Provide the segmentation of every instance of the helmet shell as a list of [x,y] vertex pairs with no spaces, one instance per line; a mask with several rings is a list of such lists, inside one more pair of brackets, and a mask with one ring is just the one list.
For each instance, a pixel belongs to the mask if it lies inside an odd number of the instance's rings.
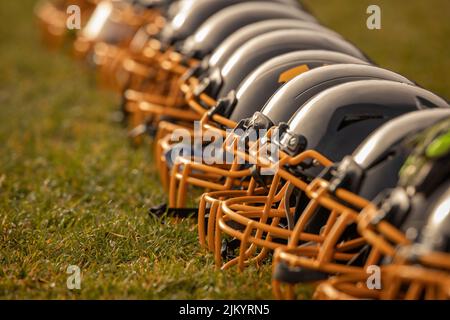
[[386,188],[392,188],[398,183],[399,171],[412,149],[405,142],[407,139],[418,132],[422,131],[443,119],[450,117],[450,108],[441,108],[435,109],[422,110],[406,114],[390,121],[381,127],[368,137],[355,151],[352,156],[353,160],[364,173],[363,178],[358,182],[359,186],[357,191],[361,196],[371,199],[379,192]]
[[300,21],[316,22],[315,18],[308,14],[300,10],[275,2],[248,2],[231,6],[219,11],[210,17],[198,28],[196,32],[185,41],[181,50],[183,54],[197,59],[201,59],[218,47],[227,37],[239,29],[247,25],[264,20],[280,18],[288,18]]
[[[339,85],[323,91],[304,104],[289,121],[289,132],[297,137],[302,137],[304,144],[301,148],[314,149],[323,154],[333,161],[339,161],[346,155],[351,154],[368,135],[388,121],[409,112],[436,107],[449,107],[445,100],[424,89],[404,83],[382,80],[363,80]],[[287,152],[299,152],[294,147],[293,140],[285,141],[282,136],[281,147]],[[294,99],[291,103],[297,104]]]
[[216,67],[221,69],[234,52],[247,42],[260,35],[274,31],[281,30],[295,29],[296,30],[315,30],[321,32],[329,33],[334,35],[337,37],[341,37],[336,33],[318,24],[294,19],[272,19],[268,20],[257,22],[241,28],[226,38],[223,42],[212,54],[208,61],[208,67],[212,68]]
[[208,92],[211,96],[222,97],[226,95],[232,90],[237,88],[247,75],[259,66],[270,59],[285,53],[301,50],[326,50],[344,53],[366,61],[368,59],[355,47],[341,38],[325,33],[317,31],[305,30],[278,30],[257,37],[247,43],[233,54],[221,70],[211,70],[212,85],[211,86],[211,92]]
[[[255,0],[216,0],[212,1],[206,0],[181,0],[180,2],[174,4],[176,12],[176,15],[173,11],[171,15],[175,14],[173,18],[169,24],[165,26],[159,36],[159,38],[166,47],[174,44],[178,41],[183,40],[194,33],[199,26],[215,13],[227,7],[235,4]],[[294,7],[298,7],[298,4],[294,4],[292,0],[277,0],[277,2],[285,3]],[[273,2],[273,0],[257,0],[260,1],[268,1]]]
[[[279,67],[278,70],[265,71],[264,78],[268,84],[265,86],[278,84],[279,89],[265,105],[261,112],[275,124],[289,121],[292,115],[309,100],[316,95],[327,89],[344,83],[365,80],[375,79],[397,81],[412,84],[412,82],[400,75],[388,70],[365,64],[365,62],[356,58],[340,53],[323,51],[322,53],[310,61],[302,68],[315,69],[308,72],[300,73],[285,85],[281,86],[285,80],[283,77],[290,76],[290,72],[302,67],[297,64],[293,69],[289,69],[292,65]],[[255,103],[242,99],[238,99],[242,101],[242,107],[233,114],[233,117],[240,118],[248,107]],[[259,88],[254,88],[249,82],[253,80],[249,77],[243,84],[244,90],[247,83],[250,89],[261,91],[267,90],[266,87]],[[333,56],[339,59],[337,64],[331,65],[330,60]],[[356,64],[353,64],[352,60],[356,60]],[[242,95],[239,89],[238,96]],[[255,92],[255,96],[259,93]]]
[[450,180],[448,177],[426,201],[428,205],[429,210],[426,210],[428,218],[428,221],[425,227],[422,231],[418,242],[427,250],[450,253]]

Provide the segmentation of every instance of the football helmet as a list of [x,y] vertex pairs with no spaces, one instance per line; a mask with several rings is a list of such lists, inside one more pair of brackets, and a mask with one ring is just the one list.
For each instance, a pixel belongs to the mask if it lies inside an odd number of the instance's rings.
[[[142,52],[144,58],[148,64],[152,64],[159,69],[159,77],[168,77],[173,73],[179,75],[183,73],[185,69],[197,63],[197,59],[191,59],[183,56],[180,52],[186,38],[193,34],[202,24],[206,25],[210,17],[224,9],[230,6],[240,5],[244,2],[253,3],[250,7],[244,6],[251,17],[253,15],[252,10],[258,10],[257,7],[267,4],[273,8],[277,7],[291,6],[291,11],[300,12],[297,5],[290,1],[278,0],[273,3],[268,3],[269,0],[262,0],[258,1],[248,0],[213,1],[193,0],[189,1],[185,0],[180,3],[177,8],[178,12],[173,18],[170,23],[165,26],[159,34],[152,38]],[[145,66],[138,64],[127,62],[126,69],[139,79],[132,81],[139,83],[144,79],[149,78],[149,71],[143,72]],[[153,74],[154,82],[161,82],[157,76]],[[242,19],[242,16],[236,20]],[[237,26],[240,24],[235,22]],[[277,17],[276,12],[274,17]],[[295,14],[290,15],[295,17]]]
[[[98,69],[99,79],[101,84],[117,91],[121,91],[126,82],[129,75],[123,71],[122,65],[126,59],[134,59],[143,62],[141,53],[148,41],[153,37],[158,34],[170,18],[170,10],[173,0],[150,1],[140,0],[129,1],[132,10],[130,14],[130,19],[136,20],[131,15],[135,15],[146,16],[145,22],[135,30],[130,33],[130,37],[127,37],[123,42],[113,43],[106,41],[99,41],[95,40],[93,46],[93,55],[92,59]],[[114,25],[108,24],[106,19],[103,29],[110,30]],[[116,20],[113,15],[110,20]]]
[[[205,57],[201,63],[184,74],[182,78],[186,78],[205,73],[207,69],[214,68],[220,69],[235,50],[243,45],[254,37],[269,32],[267,31],[285,29],[314,30],[328,32],[330,31],[314,23],[289,19],[277,19],[251,24],[246,27],[240,29],[234,33],[221,44],[213,53],[210,57]],[[127,110],[130,116],[130,120],[133,136],[141,134],[146,131],[146,125],[142,125],[143,122],[150,122],[148,120],[161,114],[165,116],[171,116],[172,120],[185,120],[189,116],[188,120],[199,119],[200,115],[194,111],[187,109],[186,110],[184,96],[177,100],[172,97],[179,97],[181,93],[177,80],[176,85],[172,86],[173,90],[171,93],[165,93],[166,97],[173,103],[165,104],[165,108],[157,108],[155,105],[151,108],[147,103],[141,106],[134,102],[127,106]],[[180,101],[184,108],[184,110],[176,106],[175,101]],[[125,94],[131,95],[133,91],[129,91]],[[133,129],[138,128],[138,130]]]
[[[136,113],[131,120],[132,127],[140,126],[143,118],[149,119],[154,113],[158,117],[162,113],[168,116],[181,118],[181,120],[192,120],[196,115],[191,112],[180,112],[179,108],[186,105],[178,85],[181,75],[187,67],[204,58],[217,47],[230,49],[230,42],[221,45],[224,39],[242,27],[262,20],[284,18],[294,19],[299,22],[315,20],[310,16],[302,11],[277,3],[261,2],[249,2],[231,6],[218,12],[203,23],[193,36],[188,38],[177,52],[164,56],[158,63],[163,67],[159,69],[158,81],[152,85],[161,88],[161,83],[165,83],[167,90],[157,89],[163,97],[157,96],[153,99],[147,98],[142,108],[135,103],[131,103],[127,109],[130,114]],[[232,43],[234,47],[238,46],[248,39],[248,34],[245,39],[241,36],[235,37]],[[313,28],[305,23],[301,25],[295,25],[296,28]],[[161,107],[161,99],[168,101]],[[267,32],[267,29],[257,31],[258,33]],[[143,133],[139,130],[134,130],[133,133]],[[293,28],[293,23],[286,28]],[[144,91],[149,90],[146,85]],[[191,60],[189,64],[184,63]],[[253,35],[257,35],[256,30]],[[313,29],[321,29],[317,27]]]
[[[185,74],[186,83],[182,84],[187,103],[192,110],[189,115],[198,119],[207,113],[210,109],[216,105],[218,100],[227,96],[232,90],[236,89],[249,73],[266,61],[281,54],[301,50],[327,50],[339,52],[347,54],[363,60],[367,60],[364,55],[356,48],[341,38],[328,33],[312,30],[278,30],[261,35],[248,42],[238,49],[228,60],[221,69],[216,68],[210,69],[203,75],[198,78],[190,75],[193,73]],[[149,110],[156,107],[144,102],[138,108]],[[177,110],[170,113],[175,117],[177,112],[181,118],[187,115]]]
[[106,0],[99,2],[86,25],[78,34],[74,44],[74,53],[77,58],[89,58],[90,62],[96,65],[104,63],[101,59],[116,54],[117,47],[127,47],[134,35],[141,26],[151,23],[160,28],[164,25],[165,21],[161,15],[160,11],[155,8],[156,3],[150,3],[144,4],[138,1],[127,1],[121,0],[111,1]]
[[[364,232],[357,233],[356,224],[367,216],[365,212],[373,209],[373,203],[378,203],[377,194],[396,186],[399,177],[398,173],[407,156],[411,151],[410,145],[405,143],[414,134],[450,116],[449,108],[416,111],[397,118],[384,125],[368,138],[354,153],[351,157],[346,157],[340,164],[324,173],[306,188],[308,208],[314,207],[314,212],[310,212],[304,227],[297,227],[289,240],[287,248],[280,249],[275,253],[274,266],[273,287],[276,295],[292,298],[294,283],[319,280],[325,279],[329,274],[365,274],[367,267],[379,264],[383,255],[364,237]],[[324,238],[321,243],[302,244],[299,240],[312,225]],[[404,222],[405,215],[398,210],[394,213],[397,227]],[[394,200],[403,200],[401,193],[394,192],[392,196]],[[380,223],[381,228],[386,228],[385,223]],[[307,252],[313,248],[315,253]],[[392,249],[387,256],[392,256]],[[402,239],[400,236],[392,239]]]
[[181,0],[176,9],[177,12],[171,21],[162,31],[155,40],[161,44],[159,45],[155,43],[154,49],[158,50],[162,49],[165,50],[170,47],[179,47],[186,38],[194,34],[195,31],[210,17],[216,13],[228,7],[245,2],[274,2],[288,6],[289,6],[293,9],[301,9],[300,4],[294,0],[238,0],[216,1],[194,0]]
[[[301,64],[287,64],[285,59],[301,55],[300,51],[289,56],[273,59],[252,73],[237,92],[232,94],[226,99],[222,99],[218,105],[221,111],[215,122],[223,126],[229,124],[222,119],[233,121],[233,127],[240,129],[245,128],[248,132],[253,132],[255,128],[268,130],[272,126],[281,122],[287,122],[296,111],[314,95],[330,87],[346,82],[367,79],[383,79],[411,83],[405,78],[392,72],[375,67],[352,65],[347,64],[318,68],[305,74],[301,72],[320,66],[317,62],[325,59],[326,54],[305,51],[304,56],[309,55],[311,60]],[[178,183],[179,176],[173,171],[171,176],[172,180],[169,196],[169,204],[171,208],[183,207],[184,203],[176,203],[174,199],[182,199],[184,191],[189,180],[188,174]],[[212,179],[208,179],[206,183],[194,179],[194,185],[212,188],[214,190],[227,190],[220,180],[228,175],[223,173],[218,176],[219,180],[211,185]],[[287,84],[275,93],[290,76],[294,77],[296,73],[302,74]],[[211,124],[205,116],[202,122],[205,130],[209,130]],[[209,168],[205,170],[210,175],[214,174],[214,168]],[[217,114],[214,109],[206,115],[213,117]],[[238,125],[239,120],[248,118],[252,118]],[[332,52],[329,56],[342,57]],[[254,113],[260,110],[264,106],[262,113]],[[267,73],[267,68],[272,69]],[[273,98],[266,102],[274,94]],[[194,171],[198,173],[199,169]]]
[[[334,66],[321,67],[296,77],[275,93],[260,112],[256,112],[251,118],[241,121],[237,128],[243,130],[242,137],[251,136],[253,131],[267,130],[271,127],[287,121],[305,103],[317,94],[326,89],[343,83],[368,79],[382,79],[410,83],[406,78],[392,72],[372,66],[361,65],[338,64]],[[210,177],[217,172],[214,166],[201,165],[202,170],[194,163],[184,161],[183,167],[195,167],[195,173],[206,172],[210,178],[200,182],[197,175],[196,180],[190,181],[191,175],[187,174],[183,177],[172,172],[172,180],[179,179],[178,190],[174,190],[175,184],[171,184],[170,195],[173,201],[181,198],[180,190],[186,190],[186,184],[192,184],[196,186],[207,187],[211,190],[221,190],[203,195],[200,202],[199,218],[199,237],[201,244],[205,245],[206,236],[203,227],[206,223],[206,213],[207,209],[217,205],[219,198],[236,196],[247,191],[230,191],[220,181],[215,181]],[[260,102],[258,95],[261,91],[249,84],[259,77],[250,76],[243,84],[244,92],[249,91],[237,101],[245,108],[238,108],[234,113],[237,119],[244,119],[250,116],[245,110],[255,102]],[[220,180],[236,173],[236,172],[226,172],[221,167]],[[274,79],[273,75],[265,74],[264,80]],[[209,249],[213,250],[211,241],[208,242]],[[177,207],[180,203],[170,202]],[[212,240],[212,234],[208,238]],[[222,153],[227,152],[223,149]],[[253,99],[247,99],[253,96]]]
[[[240,120],[250,117],[257,111],[261,110],[269,98],[283,85],[292,78],[299,74],[323,65],[342,63],[366,64],[366,62],[351,56],[336,52],[330,51],[308,50],[304,51],[297,51],[276,57],[268,61],[251,73],[235,93],[230,94],[230,97],[219,101],[218,105],[209,112],[201,121],[202,130],[209,130],[212,126],[215,128],[224,128],[222,127],[234,128]],[[165,162],[167,158],[175,158],[169,153],[173,151],[171,141],[172,136],[170,134],[173,129],[179,127],[171,123],[161,122],[159,128],[157,137],[155,157],[164,186],[168,185],[169,170],[173,167]],[[281,112],[285,115],[287,121],[294,111]]]
[[450,299],[450,179],[450,150],[449,146],[450,128],[450,117],[428,129],[413,139],[416,148],[400,170],[400,180],[398,186],[380,195],[379,203],[367,206],[358,217],[358,229],[373,251],[379,251],[381,266],[380,287],[369,289],[367,285],[368,274],[360,273],[352,273],[333,278],[317,287],[315,299],[365,299],[369,298],[382,299]]
[[[258,157],[257,168],[268,166],[276,170],[270,184],[266,185],[267,193],[263,196],[244,196],[222,201],[216,214],[215,253],[217,265],[221,265],[222,258],[220,249],[222,234],[237,238],[240,242],[239,256],[224,264],[223,269],[239,263],[240,269],[251,262],[261,262],[272,249],[285,246],[289,238],[291,243],[322,243],[326,234],[330,231],[319,221],[310,222],[312,216],[324,217],[325,221],[328,214],[314,214],[318,206],[316,202],[300,201],[297,206],[290,203],[296,195],[304,195],[309,184],[323,169],[340,160],[346,155],[351,153],[369,134],[386,122],[400,115],[423,108],[434,107],[449,107],[445,101],[426,90],[407,84],[383,80],[363,80],[336,86],[326,90],[316,96],[300,108],[287,125],[279,125],[274,139],[262,145],[268,150],[280,150],[280,156],[272,160],[273,156]],[[310,254],[319,248],[308,245],[305,250]],[[355,254],[343,254],[342,259],[353,259]],[[358,244],[350,241],[346,249],[351,250]]]
[[183,87],[189,104],[192,108],[201,114],[203,114],[210,108],[216,105],[218,100],[227,96],[231,91],[236,89],[248,74],[257,67],[269,59],[285,53],[301,50],[329,50],[344,53],[353,56],[362,60],[369,60],[359,50],[352,45],[341,38],[329,34],[316,31],[306,30],[299,31],[295,30],[278,30],[261,35],[251,40],[237,50],[227,61],[221,69],[214,68],[208,70],[207,74],[203,75],[198,78],[194,77],[189,77]]
[[[183,103],[178,94],[172,95],[168,93],[178,86],[178,74],[183,74],[190,65],[197,65],[197,61],[190,60],[184,61],[177,50],[185,39],[196,31],[199,26],[215,13],[228,6],[236,4],[247,0],[212,1],[198,0],[181,0],[170,7],[169,11],[172,16],[170,20],[159,33],[148,38],[144,29],[144,41],[140,41],[132,57],[123,59],[116,72],[116,77],[119,78],[118,85],[124,92],[121,107],[125,119],[129,120],[131,128],[138,128],[133,132],[140,131],[137,125],[134,125],[134,121],[128,119],[128,115],[136,111],[138,101],[147,101],[155,105],[168,106],[173,106]],[[162,62],[167,60],[181,60],[187,67],[179,65],[179,69],[175,70],[171,63],[171,72],[165,72]],[[139,143],[141,139],[135,138],[133,142]],[[166,56],[174,56],[166,60]]]
[[286,18],[315,23],[316,19],[304,11],[293,9],[292,7],[269,2],[248,2],[231,6],[216,13],[200,26],[198,30],[184,41],[180,50],[182,55],[200,60],[212,52],[229,36],[241,28],[251,24],[265,20]]
[[224,65],[234,52],[247,42],[258,36],[272,31],[293,29],[314,30],[332,34],[339,38],[340,35],[329,29],[319,24],[295,19],[271,19],[269,20],[253,23],[240,29],[226,38],[220,46],[212,53],[210,58],[202,60],[202,63],[196,68],[195,73],[197,76],[207,71],[206,69],[222,68]]

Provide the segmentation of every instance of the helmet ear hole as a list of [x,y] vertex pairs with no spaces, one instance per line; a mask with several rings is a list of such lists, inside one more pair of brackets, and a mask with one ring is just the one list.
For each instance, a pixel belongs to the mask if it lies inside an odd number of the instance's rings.
[[422,97],[418,96],[416,97],[417,101],[417,106],[419,110],[424,109],[434,108],[438,108],[439,107],[430,101]]
[[355,115],[348,114],[350,115],[345,115],[338,127],[336,131],[339,131],[355,123],[367,120],[376,119],[382,119],[383,115],[360,114],[353,114]]

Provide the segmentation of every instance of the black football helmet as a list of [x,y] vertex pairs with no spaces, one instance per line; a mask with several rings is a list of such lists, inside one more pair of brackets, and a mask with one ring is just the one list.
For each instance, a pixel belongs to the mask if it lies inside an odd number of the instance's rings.
[[[264,182],[255,173],[266,167],[274,171],[274,175],[266,186],[267,193],[252,198],[252,192],[247,192],[247,196],[222,201],[216,218],[220,231],[239,240],[241,250],[239,256],[226,263],[225,268],[237,264],[242,268],[248,263],[263,260],[271,250],[280,247],[286,247],[288,239],[295,237],[293,246],[310,241],[321,243],[329,228],[322,229],[323,224],[311,223],[317,205],[313,198],[310,205],[303,199],[309,185],[319,175],[322,170],[352,153],[365,138],[383,124],[403,114],[424,108],[437,107],[448,107],[446,102],[428,91],[408,84],[383,80],[363,80],[335,86],[318,94],[301,107],[286,125],[281,124],[271,132],[270,144],[264,143],[254,157],[258,158],[257,167],[249,172],[233,173],[222,185],[231,185],[236,176],[256,177],[252,185],[260,185],[264,190]],[[217,264],[221,265],[221,253],[216,244],[215,251]],[[251,218],[246,216],[247,209],[242,207],[241,203],[246,203],[252,211]],[[267,208],[278,208],[284,213],[285,221],[280,212],[272,214]],[[216,232],[213,237],[215,244],[221,243],[221,235]],[[172,181],[179,171],[181,166],[174,166],[172,173]],[[352,260],[356,254],[344,255],[345,259]],[[340,271],[345,263],[336,264]],[[299,195],[298,203],[293,200]],[[320,248],[315,247],[313,251],[317,252]],[[278,158],[276,150],[280,150]],[[250,150],[249,154],[256,154]],[[295,99],[290,102],[295,104]],[[257,156],[261,153],[266,155]]]
[[447,113],[447,117],[417,134],[411,135],[405,143],[409,147],[413,147],[413,151],[407,159],[399,172],[399,182],[394,189],[388,189],[381,193],[375,201],[365,206],[358,218],[358,230],[371,249],[372,262],[381,266],[381,286],[373,289],[367,288],[367,273],[352,273],[333,278],[319,286],[314,296],[319,299],[365,299],[369,298],[382,299],[450,299],[450,260],[449,256],[450,222],[450,150],[449,146],[450,118]]
[[[247,79],[234,93],[234,91],[226,98],[219,100],[218,104],[202,120],[202,124],[206,130],[208,126],[215,126],[221,129],[230,128],[235,128],[239,121],[252,116],[255,112],[260,111],[270,97],[282,86],[292,78],[298,75],[320,66],[341,63],[355,63],[366,64],[366,62],[351,56],[336,52],[330,51],[323,51],[308,50],[304,51],[298,51],[279,56],[268,61],[251,73]],[[170,155],[168,153],[173,151],[169,142],[170,138],[171,129],[180,127],[170,123],[160,122],[158,133],[156,137],[156,159],[161,175],[164,186],[168,186],[168,171],[172,167],[165,162]],[[279,112],[285,115],[287,121],[296,110],[283,110],[280,108]],[[267,120],[266,124],[270,125],[273,123]]]

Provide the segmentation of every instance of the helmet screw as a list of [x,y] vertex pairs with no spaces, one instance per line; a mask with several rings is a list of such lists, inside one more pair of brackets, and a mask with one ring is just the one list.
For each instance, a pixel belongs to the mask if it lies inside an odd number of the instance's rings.
[[289,146],[295,146],[297,142],[297,138],[295,137],[291,137],[289,141]]

